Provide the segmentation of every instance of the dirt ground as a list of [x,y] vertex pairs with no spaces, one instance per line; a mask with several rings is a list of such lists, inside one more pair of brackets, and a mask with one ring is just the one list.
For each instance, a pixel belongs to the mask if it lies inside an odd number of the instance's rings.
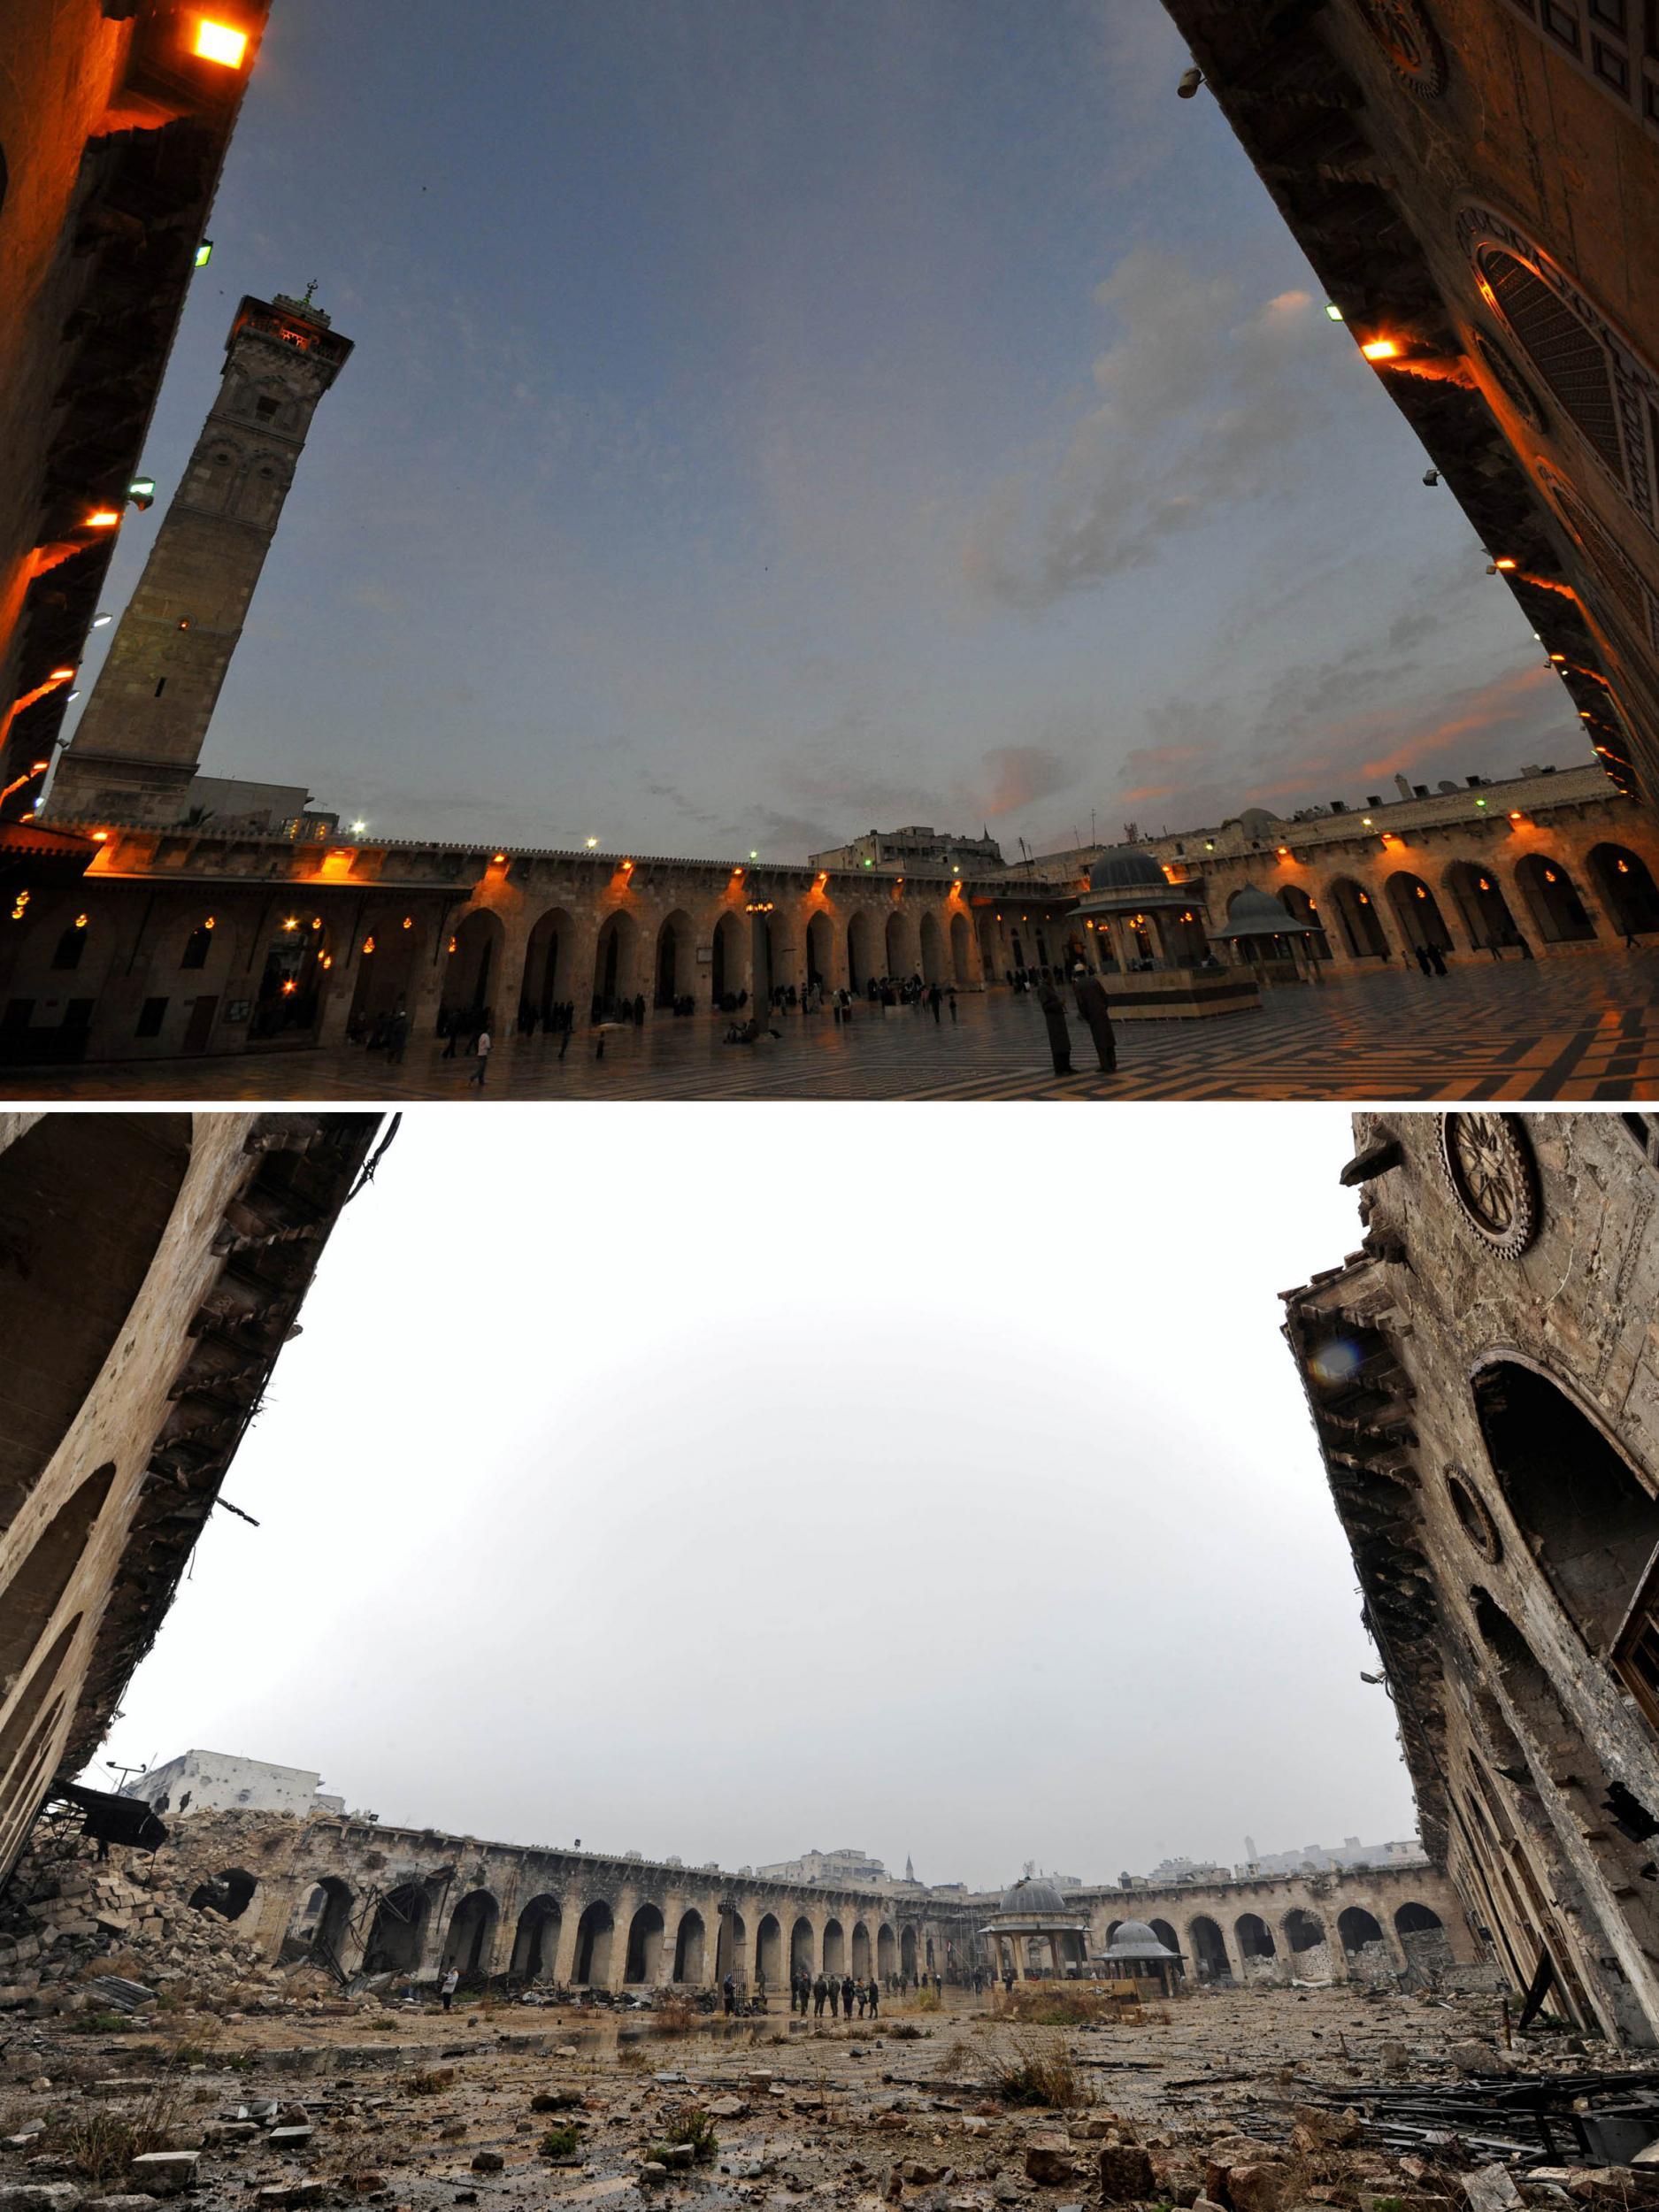
[[[1131,2200],[1166,2207],[1220,2202],[1224,2212],[1292,2212],[1297,2205],[1349,2212],[1430,2212],[1457,2196],[1397,2154],[1321,2135],[1310,2104],[1386,2076],[1442,2081],[1480,2045],[1495,2071],[1518,2062],[1505,2056],[1498,1999],[1367,1993],[1352,1987],[1197,1991],[1135,2021],[1058,2028],[1009,2024],[973,2000],[937,2012],[898,2007],[873,2024],[791,2023],[787,2014],[723,2024],[705,2016],[667,2032],[657,2017],[484,2003],[444,2016],[434,2007],[294,2008],[255,2016],[172,2013],[119,2034],[78,2032],[62,2018],[0,2022],[0,2212],[56,2212],[185,2178],[196,2206],[369,2203],[409,2208],[635,2203],[913,2205],[941,2212]],[[1019,2066],[1057,2073],[1062,2108],[1009,2104],[995,2078]],[[714,2147],[647,2160],[691,2110],[706,2115]],[[129,2155],[150,2146],[196,2154],[193,2172],[152,2179]],[[1564,2034],[1529,2039],[1520,2066],[1583,2062]],[[573,2153],[548,2133],[574,2124]]]

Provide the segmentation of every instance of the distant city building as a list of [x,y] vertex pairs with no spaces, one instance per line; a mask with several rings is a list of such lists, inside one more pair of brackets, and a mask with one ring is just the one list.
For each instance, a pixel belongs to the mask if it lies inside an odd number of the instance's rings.
[[810,1850],[793,1861],[761,1865],[756,1870],[758,1878],[842,1887],[884,1887],[893,1881],[882,1862],[856,1848],[844,1847],[828,1851]]
[[845,845],[809,856],[813,868],[840,870],[860,867],[902,873],[910,867],[955,870],[965,876],[992,872],[1006,865],[998,843],[983,829],[979,838],[936,831],[931,826],[913,826],[883,833],[874,829]]
[[143,1800],[157,1813],[175,1819],[191,1813],[232,1810],[305,1815],[312,1811],[345,1812],[344,1798],[321,1793],[319,1773],[194,1747],[130,1781],[120,1794]]
[[1314,1843],[1289,1852],[1252,1856],[1246,1870],[1268,1874],[1288,1874],[1313,1870],[1425,1863],[1427,1857],[1417,1838],[1364,1845],[1358,1837],[1347,1837],[1340,1847],[1324,1847]]

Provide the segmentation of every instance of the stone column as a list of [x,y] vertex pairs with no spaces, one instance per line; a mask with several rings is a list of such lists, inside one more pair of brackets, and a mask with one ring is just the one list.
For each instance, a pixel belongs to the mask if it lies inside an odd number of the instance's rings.
[[613,1906],[614,1922],[611,1960],[604,1986],[613,1993],[624,1989],[633,1917],[642,1901],[636,1890],[625,1887]]
[[560,1985],[568,1987],[572,1980],[580,1925],[586,1901],[582,1897],[560,1897],[560,1915],[557,1935],[550,1967],[544,1954],[543,1975]]

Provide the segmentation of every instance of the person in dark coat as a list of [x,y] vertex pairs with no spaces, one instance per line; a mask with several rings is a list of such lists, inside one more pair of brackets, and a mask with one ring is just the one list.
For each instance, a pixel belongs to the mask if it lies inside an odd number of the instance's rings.
[[1045,982],[1039,988],[1038,998],[1048,1032],[1054,1071],[1057,1075],[1071,1075],[1073,1071],[1071,1060],[1071,1043],[1064,1008],[1051,982]]
[[841,1985],[842,2013],[844,2017],[850,2021],[854,2016],[853,2010],[855,1996],[857,1993],[857,1985],[851,1975],[844,1976]]
[[1079,1012],[1091,1033],[1102,1071],[1116,1071],[1117,1051],[1109,1002],[1102,982],[1081,964],[1073,969],[1073,992]]
[[879,2015],[879,1989],[876,1978],[872,1975],[868,1985],[867,1993],[870,2017],[874,2020]]
[[827,1985],[821,1972],[813,1982],[812,1988],[814,2005],[814,2016],[822,2016],[827,1995]]

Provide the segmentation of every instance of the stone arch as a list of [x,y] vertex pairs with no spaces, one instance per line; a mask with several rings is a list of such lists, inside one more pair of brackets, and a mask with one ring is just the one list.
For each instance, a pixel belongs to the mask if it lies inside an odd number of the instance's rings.
[[803,1915],[797,1917],[791,1930],[790,1943],[790,1966],[792,1975],[804,1973],[810,1977],[815,1973],[817,1965],[816,1934],[811,1924]]
[[949,981],[944,933],[935,915],[930,910],[922,915],[919,933],[921,972],[926,982],[942,986]]
[[1489,868],[1463,859],[1451,863],[1445,872],[1441,881],[1462,920],[1471,948],[1478,950],[1520,944],[1523,941],[1496,874]]
[[441,998],[442,1011],[446,1015],[473,1017],[493,1010],[493,996],[501,975],[505,933],[500,916],[487,908],[475,908],[462,918],[451,933],[445,962]]
[[1334,926],[1340,942],[1353,959],[1387,959],[1389,951],[1386,937],[1369,890],[1354,878],[1338,877],[1326,885],[1323,895],[1327,929]]
[[1313,933],[1303,941],[1315,958],[1328,961],[1332,956],[1331,943],[1319,911],[1318,902],[1304,887],[1293,883],[1287,883],[1279,887],[1276,895],[1292,918],[1310,924]]
[[108,1498],[116,1473],[115,1463],[110,1461],[86,1476],[58,1507],[15,1566],[0,1595],[0,1701],[9,1697],[63,1601]]
[[655,1983],[660,1977],[665,1918],[660,1908],[649,1900],[636,1909],[629,1924],[623,1978],[626,1984]]
[[[1622,1624],[1647,1611],[1647,1571],[1659,1544],[1659,1503],[1632,1465],[1553,1379],[1518,1360],[1500,1358],[1484,1364],[1472,1379],[1475,1404],[1489,1463],[1509,1511],[1558,1602],[1592,1652],[1606,1657]],[[1647,1663],[1640,1656],[1640,1638],[1625,1637],[1613,1663],[1640,1700]]]
[[406,1883],[383,1896],[378,1903],[363,1957],[364,1973],[412,1971],[420,1966],[432,1901],[423,1886]]
[[849,987],[856,991],[861,991],[883,972],[883,949],[875,917],[869,910],[860,907],[849,918],[847,930]]
[[490,1971],[500,1910],[498,1901],[488,1890],[479,1888],[466,1894],[458,1902],[449,1924],[441,1960],[445,1970],[455,1968],[465,1978],[487,1975]]
[[416,993],[419,975],[430,955],[430,918],[395,907],[376,912],[364,933],[361,945],[374,944],[372,955],[359,949],[349,1017],[366,1018],[408,1008]]
[[1440,1916],[1433,1909],[1418,1901],[1408,1901],[1397,1908],[1394,1916],[1394,1927],[1409,1964],[1427,1974],[1442,1970],[1455,1962],[1448,1934]]
[[529,1980],[552,1978],[563,1917],[562,1905],[557,1898],[545,1892],[531,1899],[520,1912],[516,1927],[510,1969],[512,1975]]
[[1349,1905],[1339,1914],[1337,1923],[1338,1934],[1344,1952],[1349,1957],[1356,1956],[1370,1945],[1384,1943],[1384,1932],[1379,1922],[1371,1912],[1356,1905]]
[[1286,1945],[1293,1955],[1302,1956],[1327,1944],[1326,1932],[1322,1922],[1317,1915],[1303,1908],[1294,1908],[1286,1914],[1282,1925]]
[[870,1977],[872,1963],[872,1950],[869,1929],[865,1923],[861,1920],[855,1923],[851,1932],[849,1968],[855,1978],[863,1982]]
[[878,1975],[884,1978],[897,1970],[897,1946],[894,1930],[889,1924],[882,1923],[878,1929],[876,1942],[876,1962]]
[[1156,1919],[1148,1924],[1153,1932],[1171,1953],[1179,1953],[1183,1947],[1175,1929],[1167,1920]]
[[257,1878],[246,1869],[234,1867],[223,1870],[209,1879],[197,1885],[188,1900],[192,1909],[213,1913],[230,1922],[242,1917],[258,1888]]
[[806,979],[809,985],[827,987],[832,982],[833,953],[833,926],[828,914],[820,908],[810,916],[805,933],[805,952]]
[[674,1982],[701,1985],[703,1981],[706,1928],[703,1915],[694,1907],[682,1912],[675,1937],[672,1978]]
[[1187,1947],[1192,1957],[1196,1978],[1201,1982],[1214,1982],[1231,1978],[1232,1970],[1223,1932],[1219,1924],[1209,1916],[1202,1915],[1194,1918],[1189,1927]]
[[1516,883],[1541,938],[1548,942],[1584,941],[1595,938],[1594,925],[1567,867],[1552,856],[1532,851],[1522,857],[1514,868]]
[[307,1912],[311,1924],[305,1936],[312,1956],[342,1966],[341,1953],[349,1935],[354,1901],[351,1886],[340,1876],[319,1876],[311,1901],[308,1902]]
[[908,1978],[916,1976],[918,1962],[918,1948],[917,1932],[913,1926],[906,1925],[902,1929],[900,1938],[900,1970]]
[[60,1630],[49,1648],[36,1661],[0,1727],[0,1796],[4,1795],[15,1769],[21,1771],[25,1763],[19,1757],[19,1747],[30,1732],[43,1706],[52,1698],[64,1672],[66,1660],[85,1617],[77,1612]]
[[950,950],[950,972],[956,987],[969,987],[973,981],[972,948],[972,933],[966,916],[959,910],[951,916],[949,931]]
[[578,1925],[572,1976],[575,1984],[604,1985],[608,1980],[615,1922],[610,1903],[602,1898],[591,1901],[582,1911]]
[[755,1954],[755,1970],[757,1982],[770,1989],[780,1988],[785,1979],[783,1936],[780,1924],[776,1915],[769,1911],[761,1917],[757,1927]]
[[1627,847],[1604,842],[1593,846],[1586,856],[1586,870],[1618,930],[1634,935],[1659,933],[1659,889],[1645,861]]
[[739,992],[748,988],[747,964],[744,956],[742,917],[729,908],[722,912],[714,929],[711,945],[712,956],[710,979],[712,1003],[718,1007],[726,998],[735,998]]
[[526,1004],[534,1010],[545,1026],[554,1006],[576,1002],[578,995],[573,972],[577,926],[567,909],[558,905],[541,914],[530,933],[526,946],[521,995]]
[[1387,879],[1384,888],[1401,935],[1409,946],[1437,947],[1444,951],[1452,949],[1453,941],[1432,887],[1419,876],[1404,870],[1394,872]]
[[15,1256],[0,1272],[0,1344],[33,1348],[27,1371],[14,1357],[0,1364],[0,1536],[4,1533],[78,1413],[120,1336],[173,1216],[190,1162],[193,1124],[188,1114],[89,1114],[58,1112],[44,1115],[0,1153],[0,1248]]
[[672,1010],[676,999],[690,993],[694,986],[695,941],[692,919],[683,909],[676,909],[662,920],[657,933],[654,976],[653,1003],[658,1009]]
[[1121,1918],[1112,1918],[1107,1924],[1104,1937],[1104,1946],[1110,1946],[1118,1930],[1123,1924]]
[[593,979],[593,1010],[601,1017],[618,1010],[635,996],[637,989],[636,972],[639,931],[634,916],[624,908],[611,910],[600,929],[595,945]]
[[1236,1920],[1234,1932],[1240,1952],[1248,1970],[1253,1962],[1275,1960],[1277,1956],[1277,1946],[1271,1927],[1263,1916],[1255,1913],[1244,1913]]
[[821,1951],[823,1969],[826,1975],[840,1977],[846,1971],[845,1936],[841,1923],[838,1918],[832,1917],[826,1922],[822,1934]]

